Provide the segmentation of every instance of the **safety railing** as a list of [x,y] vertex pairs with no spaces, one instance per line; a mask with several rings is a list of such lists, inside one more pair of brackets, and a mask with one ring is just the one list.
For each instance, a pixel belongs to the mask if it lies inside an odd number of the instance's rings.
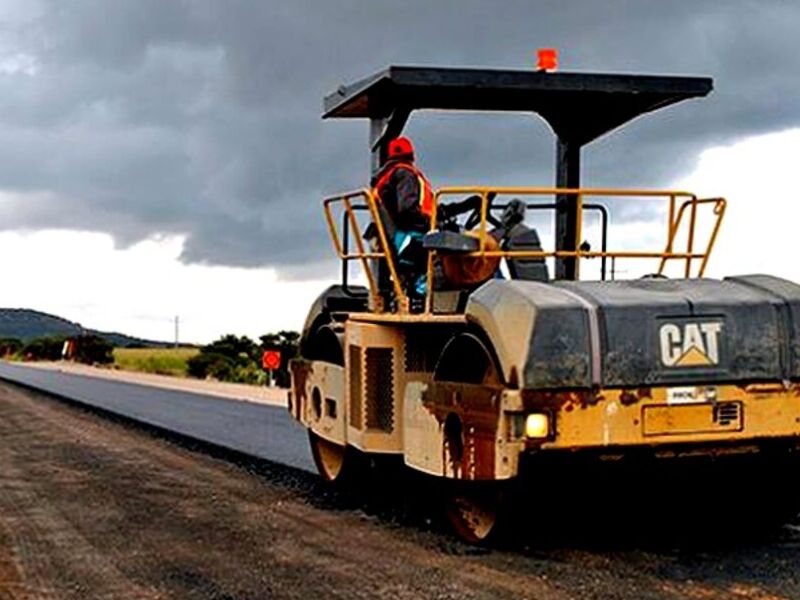
[[[684,277],[692,277],[693,266],[699,264],[695,276],[703,277],[718,235],[727,205],[725,198],[699,199],[689,192],[679,191],[505,187],[444,187],[436,192],[433,214],[431,218],[431,231],[438,228],[438,208],[443,198],[477,194],[481,199],[479,208],[480,216],[477,228],[472,231],[478,238],[478,250],[461,254],[465,257],[498,257],[502,259],[570,258],[575,260],[577,274],[582,259],[601,258],[605,278],[605,259],[659,259],[657,274],[662,274],[670,261],[684,261]],[[369,190],[364,189],[342,195],[326,198],[323,203],[328,226],[338,255],[344,264],[356,260],[361,261],[368,284],[373,309],[379,312],[384,309],[378,275],[373,269],[372,261],[385,261],[398,313],[408,312],[409,302],[400,280],[385,226],[380,216],[377,200]],[[565,197],[574,202],[577,216],[573,250],[523,250],[489,249],[487,243],[490,233],[488,227],[488,213],[501,207],[490,207],[490,195],[522,197]],[[667,239],[663,251],[607,250],[606,243],[607,214],[604,205],[587,203],[586,198],[635,198],[666,201],[668,205]],[[591,209],[600,210],[603,220],[603,241],[601,250],[582,249],[583,225],[584,212]],[[360,234],[358,220],[355,214],[357,210],[367,210],[376,229],[377,248],[367,249]],[[711,230],[704,246],[698,243],[696,232],[699,210],[706,205],[711,209]],[[437,252],[432,250],[428,254],[425,313],[432,311],[434,268]],[[332,209],[338,204],[343,208],[343,236],[339,235]],[[556,204],[535,203],[526,203],[527,209],[556,209]],[[350,250],[348,230],[354,230],[355,252]],[[685,233],[685,246],[681,250],[676,249],[681,233]],[[681,231],[686,222],[686,232]]]
[[[384,309],[384,302],[379,287],[379,275],[373,271],[371,260],[385,261],[393,290],[398,312],[407,313],[409,309],[409,302],[401,284],[395,262],[392,256],[386,229],[381,218],[374,194],[367,188],[342,195],[329,197],[323,200],[323,206],[330,234],[338,256],[346,266],[350,261],[357,260],[361,262],[368,284],[371,306],[374,311],[381,313]],[[366,209],[369,213],[376,230],[378,248],[366,250],[356,214],[356,209]],[[343,210],[343,236],[339,235],[332,207],[341,203]],[[348,242],[350,238],[349,230],[354,231],[355,252],[351,252]]]
[[[481,197],[479,230],[479,250],[465,256],[477,256],[511,258],[597,258],[661,258],[658,273],[662,274],[668,260],[685,260],[685,277],[690,277],[693,261],[701,260],[697,276],[702,277],[718,234],[727,204],[724,198],[699,199],[692,193],[680,191],[546,188],[449,187],[438,189],[431,229],[436,229],[438,207],[443,197],[459,195],[477,195]],[[486,250],[488,202],[489,194],[508,196],[564,196],[575,198],[577,219],[573,251],[532,251]],[[597,251],[581,250],[583,216],[586,197],[632,197],[669,200],[667,242],[664,251]],[[697,222],[698,206],[711,205],[714,218],[711,234],[703,251],[695,251],[695,230]],[[687,210],[689,215],[686,250],[681,252],[674,250],[674,244]]]

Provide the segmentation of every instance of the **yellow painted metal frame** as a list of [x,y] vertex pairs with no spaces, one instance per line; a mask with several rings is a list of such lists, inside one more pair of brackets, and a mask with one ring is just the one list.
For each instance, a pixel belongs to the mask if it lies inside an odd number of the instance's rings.
[[[581,258],[661,258],[658,274],[662,273],[669,260],[685,260],[684,277],[691,277],[693,261],[701,261],[696,276],[703,277],[711,253],[716,242],[727,205],[725,198],[698,199],[693,193],[680,191],[562,188],[502,187],[468,186],[464,187],[445,187],[437,191],[430,226],[431,231],[436,229],[438,207],[442,197],[458,195],[477,195],[481,197],[478,251],[463,255],[469,257],[498,257],[508,259],[541,258],[575,258],[579,268]],[[576,230],[574,251],[486,250],[488,198],[490,193],[521,196],[571,196],[576,198],[578,219]],[[662,252],[622,251],[580,251],[583,225],[583,206],[585,197],[624,197],[669,200],[669,210],[666,248]],[[378,200],[371,190],[363,189],[342,195],[325,198],[323,204],[330,233],[339,258],[343,260],[360,260],[365,272],[374,306],[380,306],[377,283],[369,259],[386,260],[400,315],[408,314],[408,299],[401,285],[378,208]],[[360,200],[366,205],[376,226],[380,250],[376,252],[367,252],[358,233],[358,225],[353,209],[354,200]],[[695,231],[699,207],[710,205],[715,221],[705,249],[701,251],[695,250]],[[342,204],[355,237],[356,253],[343,247],[331,209],[334,204]],[[685,251],[676,251],[674,246],[687,212],[689,216]],[[429,251],[427,265],[428,282],[433,281],[435,251]],[[428,285],[424,314],[430,315],[432,309],[433,285]]]
[[[379,292],[375,276],[369,263],[370,259],[386,260],[398,306],[400,312],[407,313],[409,303],[399,279],[394,261],[389,248],[387,235],[380,216],[375,195],[369,189],[362,189],[345,195],[329,197],[323,200],[323,206],[330,234],[339,258],[346,261],[353,260],[360,260],[366,276],[373,304],[379,296]],[[358,223],[354,213],[352,201],[360,198],[365,202],[377,230],[380,249],[378,252],[366,252],[359,231]],[[350,253],[349,248],[344,248],[341,241],[332,212],[332,206],[340,202],[347,215],[353,235],[356,241],[356,253]]]

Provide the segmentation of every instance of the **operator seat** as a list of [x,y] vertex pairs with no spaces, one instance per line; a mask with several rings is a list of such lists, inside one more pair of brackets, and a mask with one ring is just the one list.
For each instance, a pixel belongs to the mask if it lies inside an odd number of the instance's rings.
[[[524,222],[527,208],[524,202],[519,199],[515,198],[506,205],[500,218],[500,224],[495,234],[501,241],[501,247],[507,251],[542,251],[541,242],[536,229],[527,226]],[[544,258],[523,258],[507,259],[507,265],[511,279],[544,282],[549,282],[549,274]]]
[[[506,260],[511,279],[533,281],[546,283],[550,280],[548,268],[543,258],[517,258]],[[542,251],[541,241],[536,230],[520,223],[512,228],[507,234],[507,239],[503,249],[510,251]]]

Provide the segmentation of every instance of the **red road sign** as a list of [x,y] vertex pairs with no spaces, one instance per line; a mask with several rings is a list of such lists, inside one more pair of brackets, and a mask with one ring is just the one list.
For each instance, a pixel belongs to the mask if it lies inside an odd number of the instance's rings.
[[277,350],[264,350],[262,357],[262,367],[267,370],[276,370],[280,368],[281,364],[281,352]]

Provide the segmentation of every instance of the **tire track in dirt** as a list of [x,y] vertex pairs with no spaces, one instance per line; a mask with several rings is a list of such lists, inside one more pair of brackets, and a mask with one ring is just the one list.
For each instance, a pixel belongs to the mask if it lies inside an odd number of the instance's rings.
[[277,486],[220,461],[188,451],[143,434],[14,389],[0,388],[0,462],[4,481],[0,495],[0,523],[15,534],[11,539],[25,584],[40,598],[155,598],[164,597],[209,598],[306,597],[315,594],[333,598],[482,598],[541,597],[556,600],[567,597],[534,577],[526,576],[501,586],[490,578],[476,577],[472,568],[459,575],[460,560],[422,548],[401,531],[384,527],[354,510],[322,510],[308,504],[290,488]]
[[423,518],[403,516],[401,508],[369,505],[327,492],[309,475],[259,461],[236,464],[185,448],[147,431],[109,421],[46,396],[0,384],[0,600],[30,598],[176,598],[234,600],[265,598],[535,598],[543,600],[629,598],[643,599],[776,600],[800,597],[800,534],[789,529],[781,540],[763,545],[706,551],[574,546],[485,550],[467,546],[437,531],[429,532]]

